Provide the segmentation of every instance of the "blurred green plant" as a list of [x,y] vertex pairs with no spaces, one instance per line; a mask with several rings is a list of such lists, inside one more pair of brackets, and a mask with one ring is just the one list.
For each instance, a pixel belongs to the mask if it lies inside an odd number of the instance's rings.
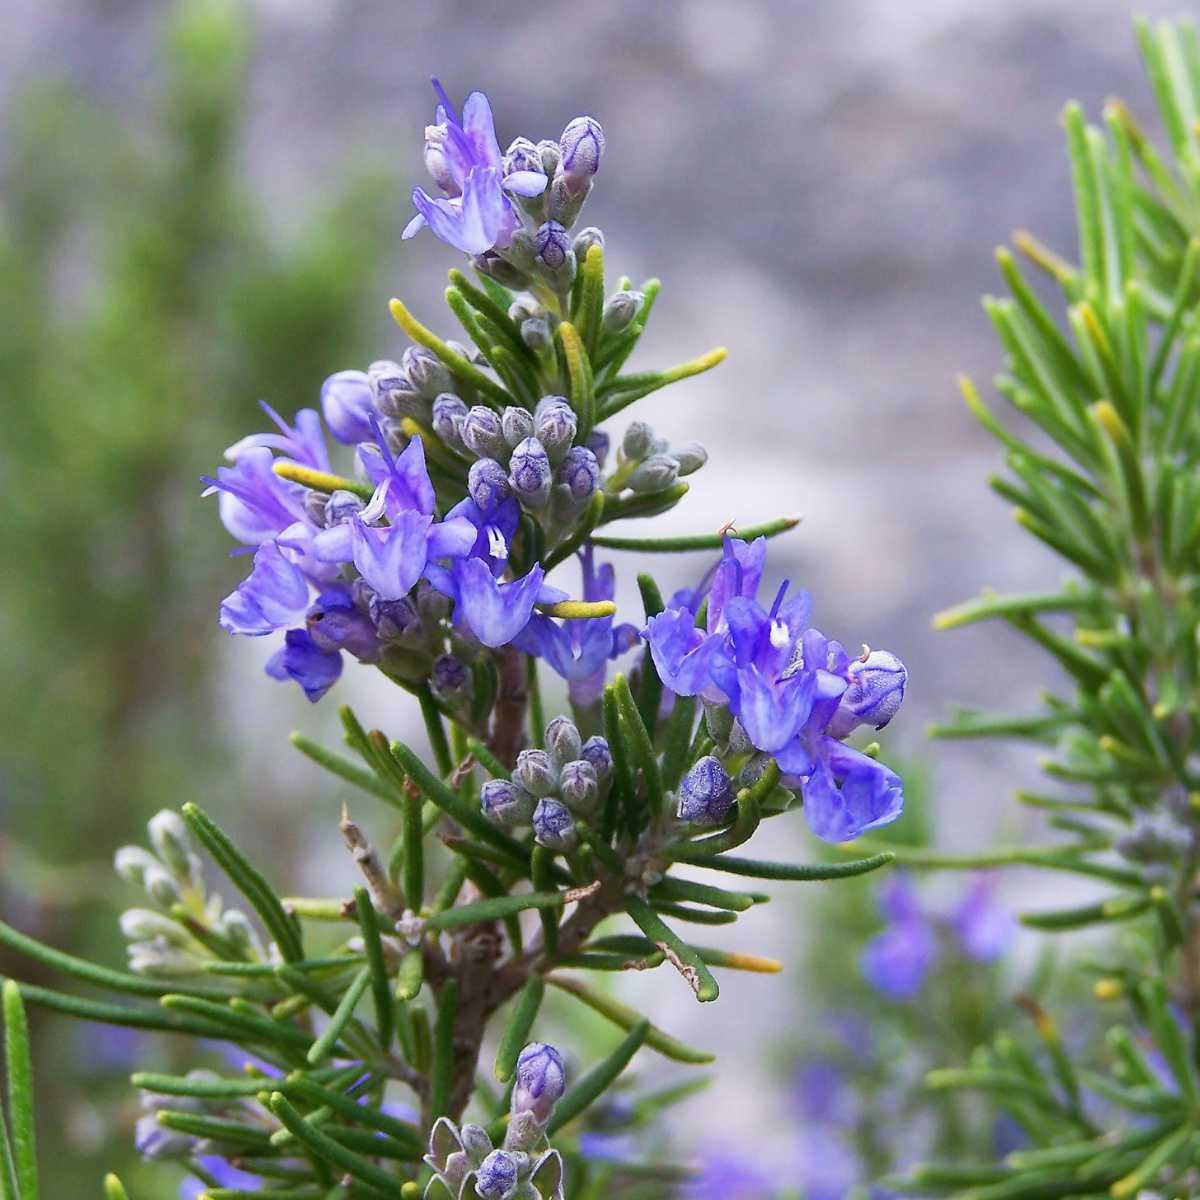
[[[8,570],[0,598],[0,636],[5,646],[5,719],[0,728],[0,791],[4,906],[59,943],[85,949],[112,942],[114,925],[100,889],[110,872],[89,868],[95,849],[129,834],[166,798],[180,803],[208,792],[221,735],[207,687],[216,627],[210,599],[221,587],[220,535],[209,511],[194,501],[213,446],[230,442],[258,396],[285,408],[308,398],[314,380],[363,357],[373,324],[366,312],[376,271],[396,232],[387,177],[370,164],[355,165],[289,241],[273,241],[278,225],[247,192],[235,160],[246,112],[246,81],[255,48],[246,7],[226,0],[194,0],[172,10],[164,30],[161,87],[132,120],[67,81],[46,79],[24,92],[9,117],[5,194],[0,212],[0,355],[5,436],[0,451],[6,513],[1,529]],[[59,1195],[96,1171],[78,1153],[54,1153],[67,1122],[47,1122],[44,1138]],[[71,1041],[51,1038],[40,1057],[55,1087],[72,1087]]]

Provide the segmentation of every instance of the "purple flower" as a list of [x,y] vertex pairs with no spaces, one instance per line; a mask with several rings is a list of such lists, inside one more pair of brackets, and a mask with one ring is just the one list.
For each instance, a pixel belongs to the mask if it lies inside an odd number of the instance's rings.
[[425,159],[433,178],[447,196],[433,199],[420,187],[411,194],[418,213],[402,233],[407,240],[427,224],[438,238],[469,254],[478,255],[495,247],[506,248],[521,222],[505,192],[523,196],[536,196],[546,188],[546,175],[531,171],[517,170],[505,175],[490,105],[484,93],[472,92],[465,101],[460,119],[437,79],[433,80],[440,101],[433,126],[427,128]]
[[528,624],[541,591],[544,572],[537,564],[523,577],[507,582],[500,582],[480,557],[457,561],[452,568],[454,611],[455,622],[465,624],[480,642],[489,647],[498,647],[511,644]]
[[865,724],[880,729],[887,725],[901,705],[907,682],[907,673],[903,663],[891,652],[866,650],[865,656],[850,663],[847,672],[848,686],[826,731],[833,737],[843,738],[859,726]]
[[880,907],[889,920],[888,925],[867,943],[861,957],[861,968],[868,982],[882,995],[895,1000],[910,1000],[920,989],[937,956],[938,948],[934,930],[919,906],[915,891],[904,875],[895,875],[880,894]]
[[263,636],[298,620],[307,608],[309,593],[308,581],[300,568],[289,561],[277,541],[265,541],[255,552],[251,574],[220,604],[219,624],[229,633],[250,636]]
[[274,456],[267,446],[251,446],[240,453],[231,467],[219,467],[216,477],[201,477],[208,486],[202,495],[219,494],[219,515],[228,532],[241,543],[254,546],[277,536],[295,523],[305,519],[303,500],[304,489],[281,478],[273,470]]
[[789,1181],[800,1189],[806,1200],[843,1200],[862,1176],[862,1168],[856,1156],[846,1142],[827,1126],[807,1125],[799,1131],[792,1152],[794,1175]]
[[[567,680],[571,703],[581,707],[588,707],[599,699],[605,684],[607,662],[627,651],[636,643],[637,631],[631,624],[614,625],[612,618],[568,619],[558,622],[540,614],[534,614],[518,640],[518,648],[545,661],[558,675]],[[579,552],[583,599],[590,602],[611,600],[615,594],[615,573],[610,563],[595,567],[593,550],[590,545]]]
[[831,738],[820,738],[816,766],[801,784],[805,817],[812,832],[825,841],[836,843],[852,840],[873,829],[887,825],[899,817],[903,809],[903,786],[900,777],[884,764]]
[[[208,1155],[198,1159],[198,1165],[217,1181],[217,1186],[242,1191],[257,1191],[262,1189],[262,1180],[259,1176],[251,1175],[232,1166],[224,1159],[216,1156]],[[182,1183],[179,1194],[182,1200],[195,1200],[204,1195],[211,1185],[203,1184],[198,1180],[190,1179]]]
[[337,651],[327,652],[320,649],[306,629],[289,629],[285,636],[285,645],[270,659],[265,668],[268,675],[279,680],[293,680],[301,686],[310,702],[317,702],[340,676],[342,669],[341,653]]
[[1011,911],[997,901],[991,881],[981,877],[971,887],[952,917],[952,923],[960,944],[967,955],[981,962],[992,962],[999,958],[1008,950],[1017,932],[1017,923]]
[[373,392],[367,373],[356,370],[343,370],[327,378],[321,388],[320,397],[323,414],[333,436],[340,442],[351,444],[369,440],[373,433],[370,421],[373,410]]
[[367,614],[357,608],[347,587],[334,587],[321,593],[306,614],[306,628],[314,645],[321,651],[328,654],[344,649],[361,661],[372,662],[378,658],[382,649],[373,623]]

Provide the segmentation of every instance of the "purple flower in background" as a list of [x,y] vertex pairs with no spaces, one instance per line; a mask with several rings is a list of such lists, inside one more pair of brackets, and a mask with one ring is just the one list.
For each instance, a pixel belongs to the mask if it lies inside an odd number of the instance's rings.
[[1011,911],[997,901],[991,881],[981,877],[972,886],[953,915],[952,922],[957,937],[965,953],[980,962],[991,962],[1001,957],[1010,947],[1017,933],[1017,922]]
[[[199,1166],[217,1181],[217,1186],[242,1191],[258,1191],[262,1189],[263,1181],[259,1176],[252,1175],[231,1166],[225,1159],[210,1155],[201,1157],[197,1161]],[[179,1193],[181,1200],[199,1200],[212,1185],[202,1183],[197,1179],[189,1179],[181,1185]]]
[[726,1153],[712,1153],[704,1157],[695,1176],[684,1184],[680,1194],[688,1200],[763,1200],[772,1193],[773,1180],[769,1175],[747,1159]]
[[920,908],[916,893],[906,876],[896,874],[880,893],[879,904],[889,923],[866,944],[860,960],[863,973],[868,982],[885,997],[896,1000],[910,1000],[920,989],[937,956],[938,950],[934,929]]
[[412,198],[418,213],[402,233],[407,240],[427,224],[438,238],[469,254],[479,255],[496,247],[505,249],[522,223],[505,192],[534,197],[546,189],[546,175],[535,171],[517,170],[505,174],[490,105],[484,93],[472,92],[464,103],[460,119],[438,81],[432,81],[440,99],[434,125],[426,128],[426,163],[435,182],[447,195],[434,198],[420,188],[413,189]]
[[792,1153],[793,1174],[789,1182],[798,1188],[806,1200],[843,1200],[862,1176],[862,1168],[851,1147],[833,1130],[826,1126],[815,1124],[800,1128]]
[[300,685],[309,701],[314,703],[320,699],[339,678],[342,670],[341,652],[321,650],[306,629],[289,629],[285,636],[285,645],[267,663],[265,670],[273,679],[292,680]]

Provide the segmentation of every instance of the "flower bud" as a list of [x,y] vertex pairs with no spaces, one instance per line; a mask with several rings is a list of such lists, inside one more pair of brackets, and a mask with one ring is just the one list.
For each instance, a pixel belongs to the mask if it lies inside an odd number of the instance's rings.
[[524,440],[513,450],[509,465],[509,483],[517,497],[527,508],[534,509],[544,507],[549,498],[552,481],[551,467],[546,451],[537,439],[532,437]]
[[325,526],[331,528],[342,523],[362,511],[365,505],[362,499],[354,493],[343,489],[337,489],[325,498],[323,514]]
[[564,130],[559,142],[562,154],[561,169],[569,179],[588,179],[597,173],[605,148],[605,138],[600,123],[590,116],[579,116],[570,121]]
[[678,473],[681,477],[691,474],[705,465],[708,459],[707,452],[703,446],[697,442],[688,442],[679,447],[673,447],[670,452],[670,457],[674,459],[678,466]]
[[607,741],[604,737],[597,735],[587,739],[582,748],[581,757],[593,766],[598,780],[602,783],[611,776],[613,765],[613,758]]
[[483,815],[499,826],[506,828],[529,824],[533,816],[535,801],[534,797],[522,788],[507,780],[493,779],[484,783],[480,795]]
[[545,319],[535,317],[524,320],[520,327],[521,338],[531,350],[538,352],[548,349],[552,343],[552,335],[549,324]]
[[182,896],[178,878],[160,864],[156,864],[147,868],[143,877],[143,886],[148,896],[163,909],[169,909],[174,905],[181,902]]
[[301,502],[305,518],[318,528],[325,528],[325,509],[328,498],[327,494],[310,489],[304,489],[301,495]]
[[314,644],[325,654],[345,649],[360,661],[373,662],[377,660],[381,649],[374,626],[367,614],[356,608],[350,595],[340,587],[321,593],[306,614],[305,626]]
[[519,171],[545,173],[540,151],[535,143],[524,137],[517,137],[510,144],[503,157],[503,166],[505,175]]
[[550,220],[541,225],[537,231],[534,240],[535,254],[538,262],[553,272],[557,272],[574,262],[573,250],[564,225],[558,221]]
[[594,768],[591,763],[583,759],[567,762],[561,769],[558,789],[561,798],[571,810],[581,816],[590,816],[594,811],[600,795],[598,779]]
[[634,421],[627,427],[622,441],[621,454],[624,459],[629,461],[640,462],[651,455],[657,437],[652,426],[642,421]]
[[586,261],[587,254],[592,245],[599,245],[602,249],[605,244],[605,239],[602,231],[598,227],[590,226],[581,230],[574,238],[573,247],[578,262]]
[[150,820],[147,827],[149,839],[158,857],[177,878],[189,880],[191,871],[191,844],[186,825],[181,816],[173,810],[163,808]]
[[520,1052],[516,1067],[516,1079],[512,1095],[511,1110],[513,1115],[528,1112],[541,1124],[545,1124],[552,1114],[555,1105],[565,1092],[566,1080],[564,1063],[558,1051],[548,1044],[530,1043]]
[[575,446],[570,449],[558,470],[557,479],[567,485],[574,500],[583,502],[591,498],[599,486],[600,468],[598,461],[591,450],[581,446]]
[[324,381],[320,393],[321,408],[332,435],[340,442],[351,444],[371,439],[372,433],[369,420],[372,413],[374,396],[367,373],[357,370],[345,370],[333,374]]
[[538,801],[532,817],[532,825],[536,841],[545,847],[556,850],[569,850],[575,846],[577,839],[572,814],[561,801],[551,796],[547,796]]
[[542,167],[547,176],[553,176],[557,170],[562,156],[561,148],[558,142],[550,139],[544,139],[537,144],[537,149],[541,157]]
[[847,669],[848,685],[826,730],[830,737],[843,738],[860,725],[868,724],[879,730],[887,725],[898,710],[903,699],[907,680],[907,672],[902,662],[888,651],[869,651],[864,658],[854,660]]
[[368,613],[379,637],[390,640],[420,631],[423,623],[414,604],[406,596],[396,600],[383,600],[373,592],[368,603]]
[[527,749],[520,752],[513,773],[513,780],[536,797],[548,796],[554,792],[558,778],[558,772],[550,755],[547,751],[539,749]]
[[433,402],[431,413],[431,423],[435,433],[445,443],[455,449],[462,449],[464,445],[462,441],[462,427],[468,411],[467,406],[458,396],[451,393],[442,393]]
[[478,1168],[474,1184],[475,1194],[483,1200],[510,1200],[517,1195],[518,1177],[518,1160],[514,1155],[503,1149],[491,1151]]
[[221,931],[235,944],[245,951],[262,956],[262,947],[257,934],[246,915],[238,909],[227,909],[222,914],[218,923]]
[[131,908],[120,914],[119,925],[123,937],[132,942],[147,941],[159,938],[171,945],[180,946],[188,944],[189,936],[181,926],[169,917],[161,913],[142,908]]
[[177,978],[195,976],[200,970],[197,961],[183,948],[171,944],[164,938],[158,937],[150,940],[134,942],[128,946],[128,961],[130,970],[140,975],[157,978]]
[[557,465],[564,458],[576,435],[578,424],[576,414],[563,396],[546,396],[539,401],[535,409],[534,416],[537,437],[545,449],[552,464]]
[[392,419],[399,419],[405,416],[416,417],[422,415],[425,409],[425,402],[400,365],[390,360],[381,360],[371,363],[367,373],[374,399],[374,405],[380,416]]
[[567,230],[573,225],[580,213],[592,186],[591,178],[586,176],[569,177],[560,171],[553,177],[545,195],[545,213],[554,222]]
[[404,371],[412,385],[420,395],[431,400],[439,394],[453,389],[453,379],[449,370],[433,352],[422,346],[410,346],[404,352],[401,362]]
[[493,251],[489,250],[472,258],[473,266],[479,273],[488,277],[505,287],[519,290],[528,287],[530,282],[528,275],[517,265]]
[[425,126],[425,141],[423,153],[424,165],[436,185],[450,196],[458,195],[460,190],[454,180],[453,174],[448,163],[445,148],[448,132],[445,123]]
[[146,871],[151,867],[161,868],[159,861],[148,851],[141,847],[129,845],[121,847],[114,854],[114,869],[123,880],[142,887]]
[[507,473],[502,465],[493,458],[482,458],[473,463],[468,473],[468,493],[481,510],[486,514],[509,497],[512,491]]
[[665,454],[654,454],[639,465],[629,476],[626,481],[626,486],[639,494],[647,494],[660,492],[671,486],[676,480],[679,474],[679,465],[673,457]]
[[684,821],[702,825],[715,825],[724,822],[734,801],[734,789],[732,780],[716,756],[707,755],[698,760],[689,770],[682,780],[679,791],[677,816]]
[[601,430],[593,430],[588,437],[586,445],[594,454],[599,466],[603,468],[607,460],[611,444],[609,435]]
[[619,332],[627,328],[632,322],[641,308],[644,298],[642,292],[630,291],[619,291],[610,296],[603,306],[601,321],[602,330],[609,333]]
[[450,654],[442,654],[434,661],[431,673],[431,684],[436,693],[445,698],[463,695],[470,683],[470,669],[457,656]]
[[461,431],[462,441],[469,450],[481,458],[500,458],[504,456],[508,448],[503,436],[500,418],[492,409],[477,404],[469,410],[463,420]]
[[581,738],[578,728],[568,717],[560,715],[552,719],[545,729],[545,740],[546,748],[556,766],[561,767],[564,763],[580,758],[582,746]]
[[199,1144],[198,1139],[160,1125],[154,1114],[139,1117],[135,1126],[135,1151],[146,1161],[166,1161],[186,1159]]
[[501,429],[505,441],[510,448],[514,447],[526,438],[533,436],[535,429],[534,416],[526,409],[509,405],[501,415]]
[[519,325],[526,320],[545,316],[545,310],[534,298],[526,296],[516,297],[509,307],[507,311],[509,317],[515,324]]

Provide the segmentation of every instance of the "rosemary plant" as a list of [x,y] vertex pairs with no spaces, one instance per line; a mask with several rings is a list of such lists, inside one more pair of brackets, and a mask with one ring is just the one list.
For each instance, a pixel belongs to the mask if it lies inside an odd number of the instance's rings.
[[1079,228],[1078,262],[1067,261],[1024,232],[1014,238],[1017,251],[1062,293],[1066,313],[1057,316],[1008,249],[997,254],[1009,295],[984,301],[1007,356],[997,389],[1029,426],[1019,434],[999,423],[967,380],[962,389],[970,409],[1005,448],[1008,472],[989,481],[1024,528],[1067,562],[1071,577],[1059,587],[1037,595],[985,595],[938,616],[942,629],[998,618],[1042,648],[1062,669],[1068,684],[1032,717],[960,712],[934,732],[944,737],[1016,736],[1048,747],[1042,769],[1059,788],[1018,798],[1042,812],[1066,839],[1044,847],[1020,847],[957,860],[910,855],[913,866],[1027,865],[1087,877],[1102,889],[1095,901],[1024,915],[1025,925],[1052,932],[1102,927],[1120,935],[1099,945],[1088,962],[1106,1028],[1107,1062],[1078,1063],[1036,997],[1020,997],[1039,1041],[1033,1048],[1007,1036],[977,1050],[966,1068],[933,1071],[927,1082],[937,1089],[984,1089],[1021,1124],[1028,1143],[998,1163],[927,1165],[894,1186],[900,1194],[967,1196],[975,1200],[1103,1195],[1176,1198],[1200,1195],[1200,912],[1196,893],[1200,824],[1197,627],[1200,502],[1198,399],[1200,395],[1200,48],[1192,26],[1138,24],[1140,46],[1168,139],[1164,154],[1119,100],[1106,105],[1103,127],[1090,126],[1076,104],[1064,113]]
[[[501,154],[487,98],[473,92],[459,112],[436,83],[440,103],[425,136],[425,160],[440,195],[417,189],[408,237],[425,228],[469,257],[451,276],[445,299],[467,340],[446,341],[394,299],[391,312],[411,343],[401,357],[335,373],[320,389],[321,405],[235,443],[208,484],[226,529],[253,554],[251,570],[220,605],[220,625],[234,636],[284,636],[266,671],[318,702],[338,680],[347,656],[382,671],[423,717],[428,744],[418,750],[343,707],[344,750],[292,736],[300,752],[383,808],[395,839],[382,851],[348,810],[339,829],[362,880],[351,896],[289,898],[198,805],[156,815],[144,846],[118,849],[116,870],[143,898],[122,916],[129,971],[79,961],[0,924],[0,943],[48,967],[133,999],[118,1003],[21,983],[24,1001],[95,1020],[227,1043],[239,1052],[242,1073],[136,1074],[144,1106],[137,1147],[148,1159],[177,1161],[212,1200],[259,1194],[283,1198],[662,1196],[680,1175],[669,1162],[590,1161],[578,1138],[596,1107],[639,1051],[694,1065],[712,1060],[617,1000],[598,982],[614,970],[660,968],[705,1003],[718,999],[721,970],[776,972],[779,964],[747,953],[708,949],[680,928],[731,923],[767,897],[695,877],[813,881],[863,874],[892,860],[888,850],[840,863],[792,864],[734,856],[764,822],[798,808],[818,838],[842,843],[897,819],[904,803],[901,781],[876,755],[845,742],[859,728],[886,726],[903,700],[907,672],[894,654],[866,648],[857,657],[810,626],[811,600],[784,585],[765,606],[757,599],[769,538],[796,525],[792,518],[686,537],[635,537],[607,526],[663,514],[682,500],[707,453],[626,417],[613,453],[613,422],[646,395],[717,365],[721,349],[667,370],[625,371],[658,296],[658,282],[606,284],[604,235],[596,227],[573,231],[604,156],[604,132],[591,116],[572,119],[556,142],[518,138]],[[611,1053],[572,1078],[562,1053],[539,1038],[539,1013],[548,987],[602,1016],[623,1035]],[[693,586],[665,600],[649,571],[637,576],[645,618],[614,625],[615,569],[601,554],[709,552]],[[569,711],[546,718],[538,675],[544,667],[568,681]],[[242,897],[232,908],[206,887],[206,856]],[[0,1196],[35,1197],[21,1158],[15,1176],[0,1171]],[[640,1098],[640,1121],[690,1092],[685,1086]],[[480,1062],[486,1035],[498,1035],[494,1064]]]

